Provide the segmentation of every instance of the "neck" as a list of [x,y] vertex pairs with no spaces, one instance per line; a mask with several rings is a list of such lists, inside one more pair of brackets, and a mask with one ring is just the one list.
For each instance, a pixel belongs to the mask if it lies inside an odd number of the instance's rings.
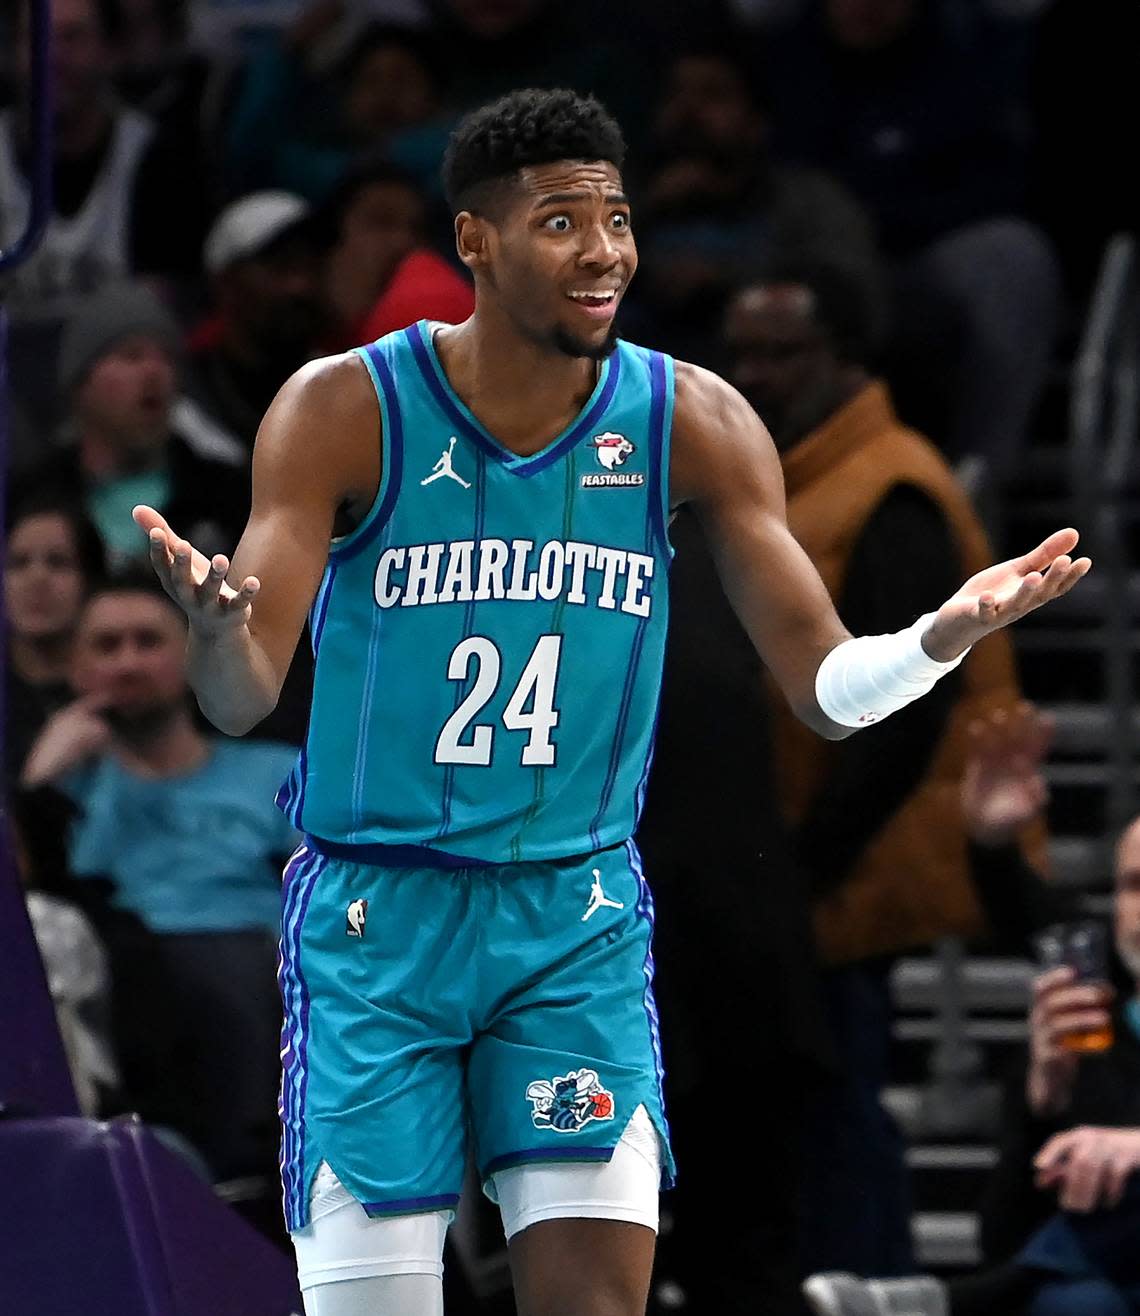
[[591,358],[569,356],[552,346],[543,345],[520,335],[508,318],[492,305],[479,308],[465,324],[441,330],[434,341],[452,387],[488,429],[510,447],[529,455],[515,444],[529,445],[535,452],[572,418],[593,391],[601,365]]
[[168,718],[127,728],[118,727],[116,733],[116,747],[120,760],[131,770],[142,776],[161,778],[185,775],[200,766],[209,755],[209,741],[194,726],[189,713],[183,706]]
[[72,637],[70,631],[34,638],[10,634],[8,642],[9,663],[13,671],[30,685],[48,685],[66,680],[68,674]]

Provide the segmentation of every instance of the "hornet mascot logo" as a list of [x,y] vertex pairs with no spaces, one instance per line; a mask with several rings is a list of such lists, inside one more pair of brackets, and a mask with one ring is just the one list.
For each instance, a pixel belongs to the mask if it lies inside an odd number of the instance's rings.
[[552,1129],[560,1133],[578,1132],[590,1120],[611,1120],[614,1115],[614,1095],[602,1087],[595,1070],[583,1069],[549,1081],[543,1080],[530,1083],[525,1096],[533,1103],[532,1119],[535,1127]]

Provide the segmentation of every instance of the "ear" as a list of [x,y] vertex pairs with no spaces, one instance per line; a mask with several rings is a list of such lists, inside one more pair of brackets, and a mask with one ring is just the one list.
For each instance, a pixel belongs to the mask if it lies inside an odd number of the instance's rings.
[[457,254],[464,265],[473,272],[488,265],[490,250],[491,226],[487,218],[465,210],[456,215],[454,224]]

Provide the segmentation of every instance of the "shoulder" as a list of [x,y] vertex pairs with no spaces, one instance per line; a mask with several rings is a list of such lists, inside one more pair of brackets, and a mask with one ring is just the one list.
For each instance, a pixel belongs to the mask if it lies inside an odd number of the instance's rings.
[[768,431],[750,404],[730,383],[708,369],[679,360],[675,367],[675,394],[670,471],[672,504],[712,499],[718,501],[727,496],[750,489],[767,501],[770,495],[782,501],[783,485],[778,456]]
[[283,385],[270,409],[280,403],[292,409],[317,416],[340,419],[375,411],[375,395],[367,368],[358,352],[350,351],[318,358],[299,368]]
[[259,478],[289,472],[294,482],[325,489],[339,497],[374,488],[379,447],[380,411],[367,367],[355,351],[313,360],[294,373],[279,390],[260,425],[254,447],[255,495]]
[[712,371],[688,362],[676,361],[675,367],[674,429],[679,425],[685,430],[692,428],[698,431],[728,425],[744,425],[748,428],[758,422],[756,414],[741,394],[723,378]]

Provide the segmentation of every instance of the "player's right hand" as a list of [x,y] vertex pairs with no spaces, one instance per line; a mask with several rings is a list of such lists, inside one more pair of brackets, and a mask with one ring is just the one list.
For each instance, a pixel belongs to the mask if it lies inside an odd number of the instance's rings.
[[166,592],[183,609],[195,631],[206,637],[217,636],[247,624],[251,615],[253,600],[261,587],[257,577],[247,576],[236,591],[224,582],[230,565],[228,558],[220,554],[209,560],[187,541],[175,534],[161,514],[149,506],[140,505],[133,509],[133,520],[148,534],[151,563]]

